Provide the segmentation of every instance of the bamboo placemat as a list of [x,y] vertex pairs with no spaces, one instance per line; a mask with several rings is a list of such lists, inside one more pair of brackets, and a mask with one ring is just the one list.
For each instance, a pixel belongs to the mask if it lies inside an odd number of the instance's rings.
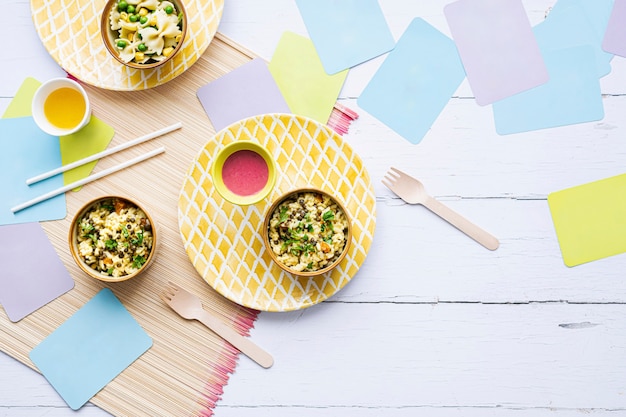
[[[211,309],[242,334],[247,334],[253,325],[258,312],[234,304],[217,293],[201,279],[184,251],[177,221],[178,194],[188,167],[199,150],[215,133],[209,120],[195,94],[199,87],[251,60],[255,55],[219,34],[200,59],[186,72],[168,83],[150,90],[120,92],[85,86],[93,105],[94,115],[114,127],[116,134],[111,143],[111,147],[179,121],[183,123],[182,129],[98,161],[96,172],[163,145],[166,153],[85,186],[80,191],[67,193],[68,214],[64,220],[42,223],[58,254],[75,280],[75,288],[17,323],[11,322],[0,308],[0,349],[35,370],[28,356],[30,351],[104,287],[110,288],[155,342],[150,349],[95,396],[90,402],[117,416],[209,416],[237,362],[238,352],[198,322],[183,320],[159,299],[159,294],[169,279],[201,296],[206,308]],[[69,224],[73,215],[88,200],[106,194],[115,194],[132,197],[143,204],[153,215],[160,228],[162,239],[157,258],[145,275],[125,282],[106,284],[87,278],[72,261],[67,242]]]

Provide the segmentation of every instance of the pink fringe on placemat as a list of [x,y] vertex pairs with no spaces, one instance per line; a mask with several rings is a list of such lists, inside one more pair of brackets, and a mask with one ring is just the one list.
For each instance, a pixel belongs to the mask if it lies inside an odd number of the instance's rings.
[[[224,387],[228,382],[230,376],[235,370],[240,353],[236,348],[225,342],[225,348],[220,363],[215,365],[205,387],[204,397],[202,402],[205,408],[199,411],[197,415],[201,417],[212,417],[214,413],[214,409],[224,393]],[[237,331],[244,336],[249,336],[251,329],[253,328],[259,312],[252,309],[242,309],[244,314],[235,317],[233,322]]]
[[357,113],[343,105],[336,103],[334,106],[328,121],[327,125],[340,135],[347,133],[352,122],[359,117]]

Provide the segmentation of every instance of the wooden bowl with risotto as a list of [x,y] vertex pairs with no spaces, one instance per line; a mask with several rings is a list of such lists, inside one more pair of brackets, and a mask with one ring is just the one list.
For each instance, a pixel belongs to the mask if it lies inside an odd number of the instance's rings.
[[339,200],[325,191],[313,188],[300,188],[284,194],[274,201],[265,215],[262,227],[262,234],[265,247],[270,257],[280,268],[289,273],[300,276],[317,276],[331,271],[343,260],[349,250],[352,238],[352,227],[348,212]]
[[73,218],[69,230],[69,247],[73,258],[80,269],[90,276],[101,281],[112,282],[124,281],[137,276],[147,270],[154,260],[158,242],[157,226],[150,214],[138,203],[128,198],[116,196],[103,196],[89,202],[82,207]]
[[173,58],[181,50],[187,30],[187,16],[182,0],[108,0],[103,10],[100,27],[102,38],[107,50],[118,62],[129,67],[137,69],[151,69],[162,65]]

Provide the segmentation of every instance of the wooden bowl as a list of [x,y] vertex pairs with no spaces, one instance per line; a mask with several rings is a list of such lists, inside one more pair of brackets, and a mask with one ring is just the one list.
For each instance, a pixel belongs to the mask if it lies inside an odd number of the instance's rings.
[[126,281],[145,272],[154,261],[159,241],[157,226],[150,214],[140,204],[126,197],[114,196],[103,196],[90,201],[81,208],[74,217],[70,225],[68,239],[71,255],[80,269],[93,278],[108,282]]
[[[280,268],[289,273],[300,276],[316,276],[330,272],[343,260],[349,250],[352,238],[352,228],[350,216],[342,203],[336,198],[323,190],[315,188],[299,188],[283,194],[272,204],[265,215],[261,231],[265,247],[271,258]],[[323,258],[332,255],[328,260]],[[326,214],[330,211],[332,215]]]
[[[168,40],[160,54],[155,54],[156,59],[151,58],[144,62],[137,62],[135,57],[131,60],[124,59],[122,52],[126,46],[136,45],[135,49],[131,47],[127,56],[130,57],[130,51],[142,53],[146,51],[150,53],[150,49],[140,50],[151,43],[139,37],[139,33],[143,28],[153,33],[161,31],[157,29],[152,30],[151,19],[155,11],[144,9],[146,11],[134,10],[132,14],[127,12],[130,6],[134,9],[135,5],[130,5],[124,0],[108,0],[103,10],[100,25],[100,30],[106,49],[117,61],[126,66],[137,69],[151,69],[162,65],[169,61],[181,50],[187,31],[187,13],[181,0],[160,0],[158,5],[172,5],[173,11],[167,15],[181,16],[178,22],[178,28],[180,32],[180,38],[174,46],[167,45]],[[122,37],[121,28],[112,28],[112,20],[118,25],[122,20],[127,28],[136,26],[138,31],[124,30]],[[119,13],[119,15],[112,19],[112,13]],[[145,18],[145,23],[140,22]],[[149,13],[143,17],[143,13]],[[150,54],[146,53],[144,57]]]

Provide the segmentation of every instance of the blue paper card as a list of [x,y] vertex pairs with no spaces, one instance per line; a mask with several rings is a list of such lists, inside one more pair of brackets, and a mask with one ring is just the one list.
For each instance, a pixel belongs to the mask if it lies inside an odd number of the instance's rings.
[[75,410],[80,408],[127,367],[152,346],[152,340],[110,290],[104,288],[30,352],[30,358],[37,367],[70,407]]
[[608,23],[614,4],[614,0],[558,0],[551,9],[549,15],[560,13],[565,9],[572,6],[576,6],[582,9],[583,13],[588,19],[598,39],[602,39],[606,30]]
[[[591,13],[577,1],[573,0],[566,1],[560,0],[545,20],[534,27],[533,31],[542,52],[553,50],[585,45],[589,45],[593,48],[595,56],[593,58],[596,64],[598,77],[602,77],[611,72],[610,62],[614,55],[602,50],[601,45],[608,19],[608,14],[605,18],[603,14]],[[598,10],[602,10],[607,5],[605,0],[598,0]],[[603,28],[601,34],[597,32]]]
[[329,74],[334,74],[362,63],[392,50],[395,42],[379,4],[377,0],[295,0],[306,27],[310,38],[314,44],[325,71]]
[[493,113],[497,132],[502,135],[599,120],[604,117],[604,113],[599,81],[597,75],[594,59],[594,49],[590,45],[544,52],[544,57],[550,76],[550,81],[543,85],[500,101],[493,104]]
[[410,24],[398,42],[394,50],[388,56],[374,75],[358,99],[357,104],[410,142],[416,144],[422,140],[465,77],[465,73],[454,42],[421,18],[416,18]]
[[11,212],[12,207],[63,186],[63,176],[60,175],[30,186],[24,182],[29,178],[62,165],[59,138],[44,133],[35,123],[31,116],[22,118],[0,119],[0,169],[2,173],[0,177],[0,225],[63,219],[66,215],[66,196],[62,194],[30,207],[16,213]]

